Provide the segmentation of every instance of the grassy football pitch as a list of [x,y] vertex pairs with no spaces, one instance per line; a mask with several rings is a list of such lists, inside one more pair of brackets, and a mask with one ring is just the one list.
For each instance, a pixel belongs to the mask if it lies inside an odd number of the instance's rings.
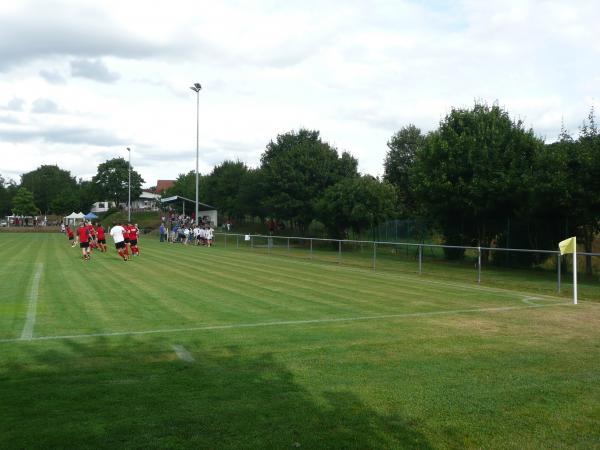
[[515,448],[600,448],[600,303],[585,300],[575,307],[568,298],[529,292],[528,285],[509,280],[503,288],[419,275],[386,272],[221,247],[201,248],[158,243],[141,237],[142,256],[124,264],[111,246],[109,254],[94,253],[91,262],[82,262],[78,248],[70,248],[63,234],[0,234],[0,448],[209,448],[213,449],[296,448]]

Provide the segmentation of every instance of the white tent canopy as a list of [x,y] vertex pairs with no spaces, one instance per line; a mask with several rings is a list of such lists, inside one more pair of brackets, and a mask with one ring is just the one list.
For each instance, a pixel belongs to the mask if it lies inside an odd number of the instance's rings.
[[85,218],[85,215],[81,212],[77,213],[73,212],[69,215],[64,217],[66,219],[81,219]]
[[64,222],[67,224],[74,224],[76,220],[82,220],[86,217],[85,216],[82,212],[77,213],[73,212],[69,215],[64,217]]

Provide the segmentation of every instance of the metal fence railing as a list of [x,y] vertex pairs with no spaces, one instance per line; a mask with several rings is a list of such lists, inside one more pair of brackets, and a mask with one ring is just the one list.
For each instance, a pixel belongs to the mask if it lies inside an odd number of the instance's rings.
[[[508,285],[516,283],[534,291],[547,291],[561,292],[571,285],[568,273],[572,273],[572,260],[571,255],[561,257],[559,251],[445,245],[420,243],[329,239],[286,236],[274,236],[255,234],[215,233],[216,244],[226,248],[247,250],[268,255],[279,255],[373,269],[374,270],[407,272],[430,275],[480,283],[484,280],[493,284]],[[600,299],[600,253],[578,253],[578,274],[582,274],[579,285],[582,297]],[[585,277],[586,263],[591,265],[591,274]],[[454,252],[454,259],[448,259],[448,253]]]

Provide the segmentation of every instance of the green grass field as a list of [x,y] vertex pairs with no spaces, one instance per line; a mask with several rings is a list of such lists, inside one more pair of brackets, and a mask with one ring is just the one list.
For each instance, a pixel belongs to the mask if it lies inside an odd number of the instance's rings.
[[[110,254],[94,254],[90,262],[82,262],[62,234],[0,234],[0,447],[13,449],[84,448],[284,448],[504,448],[600,448],[600,303],[588,300],[571,306],[566,292],[561,298],[553,294],[551,284],[505,273],[495,283],[479,285],[460,276],[423,275],[328,261],[326,257],[309,260],[233,247],[198,248],[158,243],[154,238],[141,241],[142,256],[124,264],[111,248]],[[590,298],[599,295],[590,287]]]

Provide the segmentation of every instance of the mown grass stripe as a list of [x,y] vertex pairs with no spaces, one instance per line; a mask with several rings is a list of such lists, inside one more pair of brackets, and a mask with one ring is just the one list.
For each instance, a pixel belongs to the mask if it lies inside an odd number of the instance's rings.
[[[127,336],[153,334],[161,334],[232,329],[266,327],[292,325],[299,325],[378,320],[397,319],[432,316],[490,312],[501,312],[537,308],[543,308],[553,306],[569,306],[569,303],[534,305],[496,307],[492,308],[481,308],[435,311],[379,315],[369,316],[329,318],[298,320],[277,321],[252,323],[223,324],[183,328],[148,330],[108,332],[67,335],[47,336],[34,337],[29,341],[67,340],[72,339],[98,337]],[[0,343],[8,343],[21,341],[21,339],[1,339]]]
[[[417,286],[424,287],[428,285],[435,285],[460,289],[467,291],[473,291],[489,293],[511,293],[519,296],[526,295],[531,295],[531,292],[512,289],[473,284],[466,282],[454,282],[431,279],[431,276],[426,274],[421,275],[404,272],[392,273],[385,271],[375,271],[360,267],[332,264],[318,260],[300,260],[278,255],[272,255],[253,253],[248,251],[244,254],[250,254],[263,259],[271,258],[275,256],[283,262],[277,264],[283,264],[287,261],[300,265],[314,265],[317,271],[327,271],[337,275],[340,272],[348,272],[362,277],[366,281],[371,277],[375,277],[398,282],[413,281]],[[560,300],[566,299],[560,296],[541,293],[536,293],[536,295],[551,299]],[[230,252],[234,255],[239,250],[233,249],[227,249],[226,252]]]
[[20,339],[24,340],[28,340],[32,339],[36,320],[38,296],[40,279],[43,271],[43,263],[38,263],[31,284],[29,296],[29,302],[24,326]]
[[[371,282],[374,275],[386,282],[387,286],[397,289],[398,284],[404,283],[402,293],[409,296],[415,296],[439,293],[439,286],[446,286],[465,291],[462,295],[470,295],[493,294],[504,298],[514,296],[513,300],[521,296],[531,294],[518,291],[480,286],[472,286],[461,284],[440,282],[433,280],[428,280],[421,277],[414,277],[403,274],[395,274],[379,273],[366,270],[347,267],[331,266],[327,264],[316,264],[313,270],[317,271],[314,278],[310,278],[311,284],[318,284],[323,277],[323,270],[330,271],[332,281],[337,278],[337,286],[347,284],[359,278],[358,282]],[[277,264],[277,276],[284,272],[283,265],[290,266],[296,274],[300,266],[314,265],[314,263],[295,260],[288,260],[284,258],[278,259]],[[233,254],[232,259],[241,259],[239,264],[233,263],[232,268],[239,268],[242,273],[251,271],[256,264],[251,254],[244,253],[244,258],[237,258]],[[398,298],[395,294],[386,294],[379,291],[369,293],[370,296],[385,296],[389,298]],[[262,260],[261,266],[272,269],[273,264],[264,264],[264,257],[271,258],[269,255],[255,255]],[[458,293],[447,292],[446,298],[450,298],[455,294],[457,303],[462,303]],[[559,300],[564,300],[559,297],[544,295],[544,297]],[[208,252],[199,252],[199,257],[203,258]],[[219,258],[214,253],[213,258]],[[247,258],[252,260],[248,263]],[[211,261],[207,260],[207,264]]]

